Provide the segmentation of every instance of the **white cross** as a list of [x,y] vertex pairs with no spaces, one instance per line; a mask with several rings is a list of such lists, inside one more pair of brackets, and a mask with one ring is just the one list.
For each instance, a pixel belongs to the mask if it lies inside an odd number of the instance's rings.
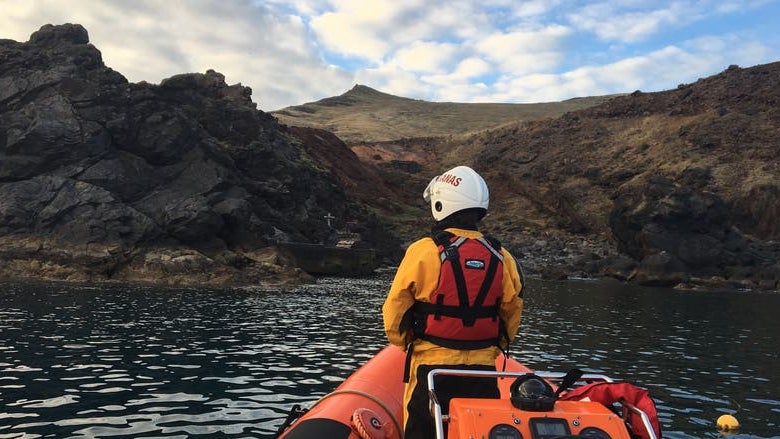
[[337,218],[333,216],[332,216],[330,212],[327,212],[329,213],[325,216],[324,217],[327,221],[329,228],[331,227],[331,220]]

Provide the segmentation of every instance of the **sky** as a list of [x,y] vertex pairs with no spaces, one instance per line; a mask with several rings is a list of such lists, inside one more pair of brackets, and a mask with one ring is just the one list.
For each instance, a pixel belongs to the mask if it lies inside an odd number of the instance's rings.
[[176,74],[215,70],[225,75],[227,84],[240,83],[253,89],[252,98],[261,110],[271,111],[345,93],[357,83],[394,95],[434,102],[461,102],[536,103],[607,94],[668,90],[720,72],[732,65],[744,67],[780,61],[779,0],[381,0],[0,0],[0,37],[23,42],[44,24],[80,23],[87,29],[91,43],[101,51],[104,63],[133,82],[157,83]]

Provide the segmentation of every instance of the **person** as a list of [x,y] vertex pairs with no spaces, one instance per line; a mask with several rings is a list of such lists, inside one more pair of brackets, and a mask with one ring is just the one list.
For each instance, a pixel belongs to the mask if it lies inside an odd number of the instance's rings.
[[[489,192],[484,179],[470,167],[458,166],[432,179],[424,191],[423,198],[430,206],[435,223],[430,236],[417,240],[408,247],[400,264],[382,308],[385,332],[390,343],[399,346],[407,352],[404,399],[404,438],[436,438],[434,418],[430,414],[427,381],[427,373],[436,368],[494,370],[497,356],[507,349],[519,327],[523,305],[523,277],[521,267],[499,241],[479,231],[478,224],[488,212]],[[436,393],[443,412],[447,413],[449,401],[453,396],[499,398],[496,378],[447,376],[436,377]]]

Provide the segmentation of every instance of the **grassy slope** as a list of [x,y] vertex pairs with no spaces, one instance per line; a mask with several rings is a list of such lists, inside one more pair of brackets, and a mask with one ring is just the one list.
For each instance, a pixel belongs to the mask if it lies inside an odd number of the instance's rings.
[[399,97],[377,91],[369,87],[358,85],[339,96],[297,106],[285,108],[272,113],[284,124],[326,129],[334,133],[348,144],[391,141],[406,138],[430,137],[456,135],[479,131],[523,120],[534,120],[560,116],[567,112],[589,107],[604,101],[610,96],[579,98],[558,102],[529,104],[477,103],[446,103],[430,102]]

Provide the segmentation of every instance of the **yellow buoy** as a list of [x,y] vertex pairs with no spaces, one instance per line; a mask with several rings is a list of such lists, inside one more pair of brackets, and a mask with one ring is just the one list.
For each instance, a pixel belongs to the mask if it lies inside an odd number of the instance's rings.
[[739,422],[735,417],[731,415],[726,414],[722,415],[718,418],[716,423],[718,430],[726,432],[731,431],[737,430],[739,427]]

